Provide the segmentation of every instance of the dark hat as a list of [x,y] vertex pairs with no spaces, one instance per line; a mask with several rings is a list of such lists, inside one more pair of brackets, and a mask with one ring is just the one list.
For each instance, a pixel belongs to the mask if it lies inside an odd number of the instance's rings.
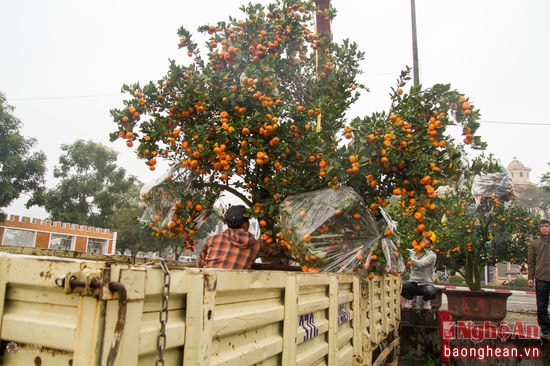
[[242,205],[235,205],[228,208],[224,216],[226,224],[231,228],[240,228],[244,222],[249,221],[244,215],[246,211],[246,207]]

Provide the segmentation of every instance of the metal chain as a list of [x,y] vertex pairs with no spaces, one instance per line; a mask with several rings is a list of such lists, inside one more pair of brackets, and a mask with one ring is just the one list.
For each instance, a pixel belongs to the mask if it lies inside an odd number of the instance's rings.
[[164,260],[162,258],[160,261],[160,267],[163,272],[163,280],[162,297],[161,308],[159,314],[160,329],[157,338],[157,342],[158,358],[155,365],[164,365],[164,353],[166,346],[166,325],[168,321],[168,303],[170,291],[170,281],[171,279],[170,272]]

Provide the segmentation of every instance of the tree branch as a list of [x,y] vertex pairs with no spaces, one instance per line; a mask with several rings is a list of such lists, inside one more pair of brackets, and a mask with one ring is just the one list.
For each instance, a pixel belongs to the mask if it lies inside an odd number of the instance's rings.
[[233,187],[226,185],[220,184],[216,182],[210,182],[208,183],[198,183],[194,184],[195,187],[200,188],[206,188],[208,187],[213,188],[217,188],[222,189],[231,193],[241,199],[244,203],[250,207],[252,207],[253,203],[241,192]]

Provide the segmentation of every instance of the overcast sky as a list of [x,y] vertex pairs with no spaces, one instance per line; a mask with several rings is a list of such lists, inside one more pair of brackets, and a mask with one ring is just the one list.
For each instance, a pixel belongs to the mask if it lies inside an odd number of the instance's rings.
[[[108,134],[117,128],[109,114],[110,109],[122,106],[120,90],[123,83],[146,82],[160,79],[168,71],[168,59],[188,60],[177,48],[177,27],[184,26],[195,34],[197,26],[227,19],[228,14],[240,17],[238,6],[246,1],[203,0],[199,1],[167,0],[99,0],[92,2],[69,0],[1,0],[0,5],[0,90],[15,109],[14,114],[23,124],[22,135],[38,139],[37,149],[47,153],[48,185],[53,186],[52,170],[58,162],[61,144],[70,144],[77,139],[91,139],[111,147],[120,152],[118,163],[146,183],[161,174],[159,170],[152,172],[122,142],[110,143]],[[550,79],[550,0],[463,0],[459,2],[444,0],[417,0],[416,15],[421,84],[427,87],[437,83],[448,83],[468,95],[482,114],[482,126],[478,132],[488,143],[488,151],[498,157],[506,167],[515,157],[531,169],[531,181],[537,183],[541,174],[548,173],[550,120],[547,113]],[[411,17],[410,0],[332,0],[332,6],[339,12],[331,27],[336,40],[347,38],[357,42],[366,55],[361,79],[370,89],[353,108],[350,117],[388,109],[388,94],[400,72],[407,65],[412,66]],[[25,197],[4,211],[9,214],[45,218],[45,213],[38,209],[24,210]]]

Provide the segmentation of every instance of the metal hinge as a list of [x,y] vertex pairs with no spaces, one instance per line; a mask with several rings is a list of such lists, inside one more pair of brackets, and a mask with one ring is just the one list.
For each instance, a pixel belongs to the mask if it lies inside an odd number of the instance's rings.
[[79,272],[71,272],[56,278],[55,283],[58,287],[63,287],[66,294],[78,293],[82,296],[90,296],[99,297],[101,292],[101,287],[102,283],[101,278],[101,272],[97,271],[81,271]]

